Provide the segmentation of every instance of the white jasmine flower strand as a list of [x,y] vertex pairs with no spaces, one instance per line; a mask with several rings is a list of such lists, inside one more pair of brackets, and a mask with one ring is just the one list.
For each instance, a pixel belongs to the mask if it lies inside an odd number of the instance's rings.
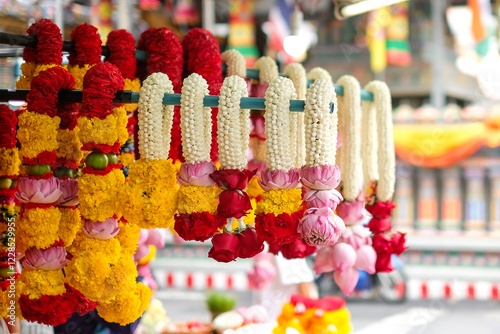
[[363,165],[364,189],[368,188],[371,182],[379,180],[378,160],[377,155],[379,144],[378,145],[377,128],[377,117],[375,108],[372,102],[366,101],[362,101],[362,120],[361,153]]
[[395,151],[393,135],[392,110],[391,96],[390,91],[386,83],[379,81],[371,81],[364,89],[374,94],[374,103],[377,115],[378,149],[378,165],[379,177],[377,185],[377,197],[380,201],[385,202],[391,200],[393,196],[395,184]]
[[344,75],[336,83],[344,87],[344,95],[338,97],[338,106],[339,132],[342,143],[339,149],[338,156],[338,165],[342,171],[342,193],[346,201],[354,201],[358,196],[363,184],[363,166],[361,156],[361,139],[360,135],[361,123],[361,90],[360,85],[356,78],[352,76]]
[[238,51],[234,49],[224,51],[221,56],[223,62],[227,65],[226,74],[227,77],[234,75],[244,78],[246,77],[246,63],[244,58],[242,54]]
[[270,83],[273,80],[279,75],[278,68],[276,62],[272,58],[267,56],[263,56],[256,61],[254,65],[254,69],[259,70],[259,80],[260,84]]
[[205,79],[198,74],[193,73],[184,80],[182,89],[180,113],[181,121],[181,130],[183,154],[186,163],[194,163],[206,161],[210,161],[211,135],[212,128],[211,121],[211,108],[203,107],[203,100],[205,96],[209,94],[208,85]]
[[307,92],[306,96],[305,111],[305,131],[306,153],[306,166],[335,165],[335,161],[337,136],[337,109],[334,114],[330,114],[330,104],[333,103],[337,106],[336,99],[336,95],[331,81],[324,79],[317,79],[312,83]]
[[218,128],[217,137],[219,150],[218,154],[222,169],[244,169],[247,163],[247,150],[249,142],[250,124],[250,113],[249,109],[240,109],[240,101],[242,97],[247,97],[248,93],[245,79],[236,75],[225,78],[220,92],[219,103],[219,111],[217,116]]
[[[291,148],[292,152],[295,152],[295,156],[294,167],[299,168],[305,164],[305,140],[304,117],[304,113],[294,112],[290,114],[290,120],[291,124],[290,129]],[[292,81],[294,85],[298,100],[305,100],[307,87],[306,69],[299,63],[294,63],[286,66],[283,72],[283,74],[289,77]]]
[[167,159],[170,148],[170,142],[174,105],[163,105],[163,97],[165,93],[173,93],[173,86],[167,75],[163,73],[153,73],[145,79],[140,90],[140,96],[138,104],[139,148],[141,158],[146,160]]
[[284,77],[276,77],[269,85],[265,95],[265,104],[266,108],[265,117],[265,130],[266,138],[267,160],[268,168],[272,170],[281,170],[287,172],[294,167],[294,158],[291,153],[290,146],[290,100],[296,98],[295,90],[291,80]]
[[307,76],[307,80],[312,80],[325,79],[330,81],[331,82],[332,82],[332,78],[328,71],[327,71],[324,69],[319,67],[315,67],[308,72]]

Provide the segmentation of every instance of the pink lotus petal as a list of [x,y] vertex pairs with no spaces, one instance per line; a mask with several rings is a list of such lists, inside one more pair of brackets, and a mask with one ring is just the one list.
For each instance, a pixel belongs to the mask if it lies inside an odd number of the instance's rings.
[[315,261],[313,270],[314,270],[316,274],[320,274],[326,272],[330,272],[334,271],[333,250],[331,246],[326,246],[321,248],[320,248],[315,258]]
[[342,292],[346,296],[350,296],[354,290],[356,286],[359,279],[359,273],[357,269],[350,267],[343,271],[335,271],[333,275],[335,283],[336,283]]
[[152,245],[158,248],[163,248],[165,244],[165,231],[161,229],[150,229],[148,233],[148,237],[146,241],[144,242],[148,245]]
[[353,267],[356,262],[356,252],[353,247],[348,244],[340,242],[333,246],[332,251],[333,262],[333,266],[335,271],[343,271],[350,267]]
[[356,251],[356,261],[354,266],[359,269],[363,270],[370,274],[375,274],[375,267],[377,256],[376,252],[372,246],[365,245],[361,247]]

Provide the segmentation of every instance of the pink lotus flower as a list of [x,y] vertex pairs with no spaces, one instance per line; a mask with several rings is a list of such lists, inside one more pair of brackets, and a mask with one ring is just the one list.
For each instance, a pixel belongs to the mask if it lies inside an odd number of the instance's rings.
[[23,263],[24,266],[32,269],[47,270],[57,270],[63,268],[66,264],[68,260],[66,259],[67,254],[65,248],[60,246],[54,246],[46,249],[42,249],[30,248],[26,251]]
[[364,218],[363,211],[365,204],[363,201],[354,200],[356,201],[349,202],[343,201],[337,208],[337,213],[344,221],[348,225],[356,224]]
[[256,172],[256,176],[260,177],[261,173],[266,169],[266,163],[253,159],[254,160],[250,160],[247,165],[247,169],[253,171],[255,170]]
[[152,229],[148,230],[148,236],[146,241],[144,242],[148,245],[152,245],[158,248],[163,248],[165,244],[165,231],[161,229],[155,228],[157,229]]
[[345,225],[341,218],[335,215],[332,209],[328,207],[323,207],[321,208],[312,208],[306,210],[304,216],[299,223],[298,230],[305,242],[311,245],[316,245],[320,246],[327,245],[333,245],[338,241],[345,229]]
[[343,271],[335,271],[333,277],[334,275],[334,280],[342,292],[346,296],[350,296],[354,290],[356,286],[359,279],[359,273],[357,269],[351,267]]
[[210,162],[205,161],[201,162],[189,164],[187,163],[182,164],[179,171],[178,178],[179,183],[184,186],[211,186],[215,184],[213,180],[210,178],[210,174],[214,172],[216,169],[215,165]]
[[83,228],[83,232],[89,237],[93,237],[93,238],[105,240],[110,239],[116,236],[120,230],[117,219],[112,217],[107,219],[103,222],[99,222],[85,221]]
[[288,189],[292,189],[297,187],[299,183],[299,173],[298,169],[291,169],[290,171],[286,172],[279,170],[265,170],[261,172],[261,178],[259,181],[260,186],[266,191],[273,190]]
[[338,166],[328,165],[323,165],[319,166],[314,166],[302,167],[300,174],[302,184],[306,187],[313,190],[328,190],[336,188],[340,184],[341,178],[341,172]]
[[333,250],[331,246],[328,246],[320,248],[316,255],[313,269],[317,275],[326,272],[333,272],[334,270],[333,255]]
[[149,234],[148,230],[146,229],[141,229],[140,232],[138,244],[145,244],[148,238]]
[[247,274],[248,280],[250,283],[250,288],[253,289],[258,290],[262,289],[267,286],[273,281],[277,274],[274,265],[271,263],[262,261],[255,264],[252,268]]
[[332,251],[333,267],[335,271],[343,271],[349,268],[354,266],[356,261],[356,251],[350,245],[345,243],[340,242],[333,246]]
[[136,262],[140,261],[143,258],[149,254],[150,250],[150,246],[145,244],[139,244],[137,249],[133,257]]
[[305,193],[304,198],[305,203],[307,208],[315,208],[328,207],[335,211],[337,207],[343,199],[342,195],[335,188],[330,190],[309,190]]
[[54,177],[51,177],[47,179],[33,179],[26,177],[21,177],[18,181],[18,190],[15,194],[15,196],[20,202],[25,203],[31,203],[48,204],[55,203],[60,197],[62,193],[60,189],[60,184],[58,179]]
[[70,207],[78,205],[79,201],[78,200],[78,182],[76,179],[72,179],[68,178],[68,179],[59,179],[60,185],[60,189],[62,193],[56,203],[57,205]]
[[373,247],[369,245],[365,245],[356,250],[356,261],[354,265],[355,268],[363,270],[370,274],[374,274],[376,270],[375,269],[377,255]]
[[353,226],[347,227],[342,237],[344,241],[352,246],[356,250],[365,245],[372,245],[372,241],[370,231],[366,227],[359,225],[355,225]]

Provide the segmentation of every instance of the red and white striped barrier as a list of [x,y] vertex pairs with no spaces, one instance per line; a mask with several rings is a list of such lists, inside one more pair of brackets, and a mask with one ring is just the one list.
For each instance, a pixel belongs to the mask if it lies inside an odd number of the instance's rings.
[[457,300],[500,300],[500,283],[495,282],[481,281],[470,282],[464,281],[429,280],[424,280],[410,279],[408,283],[408,298],[413,300],[420,299],[434,299]]

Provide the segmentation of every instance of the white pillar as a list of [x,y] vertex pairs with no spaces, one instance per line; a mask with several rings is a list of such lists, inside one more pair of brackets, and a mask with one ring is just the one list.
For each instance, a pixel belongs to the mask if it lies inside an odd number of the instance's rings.
[[117,1],[117,7],[116,5],[117,15],[117,29],[124,29],[130,32],[132,27],[131,22],[131,0],[119,0],[121,1]]
[[63,1],[61,0],[55,0],[54,3],[54,21],[56,25],[60,28],[62,34],[63,33],[64,35],[64,29],[63,10]]
[[203,1],[202,2],[202,13],[203,27],[213,33],[214,33],[215,29],[215,13],[216,9],[215,4],[215,0],[205,0]]

